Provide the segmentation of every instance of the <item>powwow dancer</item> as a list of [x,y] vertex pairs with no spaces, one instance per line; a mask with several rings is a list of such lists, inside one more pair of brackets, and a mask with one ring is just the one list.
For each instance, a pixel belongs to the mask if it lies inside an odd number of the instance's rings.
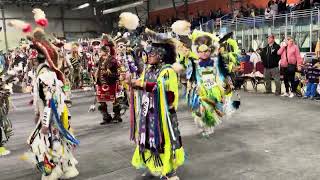
[[82,41],[80,45],[81,45],[81,62],[80,60],[81,66],[81,74],[80,72],[81,78],[80,76],[81,87],[87,86],[85,87],[87,87],[91,85],[92,84],[90,76],[89,67],[89,63],[93,64],[92,63],[92,54],[90,51],[90,46],[89,40],[80,40]]
[[[10,100],[9,98],[11,93],[11,89],[9,85],[8,84],[12,78],[10,78],[6,80],[2,79],[5,77],[2,77],[0,83],[0,156],[4,156],[10,154],[10,152],[4,145],[9,139],[13,134],[13,130],[12,125],[10,120],[7,116],[10,108]],[[3,71],[5,70],[3,69],[2,69]],[[1,75],[3,73],[2,71]]]
[[[137,146],[132,159],[133,166],[139,169],[146,168],[155,176],[160,176],[161,179],[166,179],[175,180],[179,179],[175,171],[184,163],[184,151],[178,125],[178,121],[176,112],[178,105],[178,76],[172,66],[176,61],[176,55],[174,43],[171,39],[164,39],[158,42],[154,42],[147,47],[148,58],[147,62],[148,66],[142,74],[140,79],[131,81],[131,86],[141,92],[142,96],[138,97],[140,103],[135,106],[135,112],[138,112],[138,115],[130,117],[131,130],[130,133],[131,134],[130,139],[136,142]],[[132,98],[130,104],[132,107]],[[135,113],[131,113],[133,116]]]
[[66,52],[65,45],[66,45],[64,41],[59,39],[57,39],[52,43],[59,49],[57,49],[59,57],[56,67],[64,74],[65,84],[64,82],[63,90],[66,96],[66,101],[65,101],[69,108],[70,107],[72,106],[71,95],[71,83],[70,79],[72,67],[72,65],[70,61],[71,60],[66,57]]
[[[98,67],[96,76],[96,99],[98,103],[100,103],[99,109],[103,116],[103,121],[99,124],[104,125],[113,122],[122,122],[121,115],[121,110],[120,106],[116,97],[116,93],[118,92],[119,80],[119,65],[117,61],[114,57],[115,57],[115,53],[114,44],[112,40],[109,36],[105,35],[104,34],[100,57],[98,64]],[[112,102],[113,106],[114,118],[108,113],[107,102]],[[89,108],[92,109],[92,107]]]
[[72,65],[72,67],[71,84],[73,89],[77,89],[81,87],[81,57],[79,53],[79,45],[77,43],[73,43],[72,46],[71,52],[67,57],[69,62],[70,61]]
[[196,124],[201,128],[202,136],[207,137],[214,132],[214,127],[220,123],[222,117],[229,115],[237,109],[239,108],[240,102],[239,100],[234,101],[232,91],[233,87],[229,72],[221,56],[218,52],[219,44],[219,39],[212,34],[196,30],[192,34],[193,46],[198,55],[199,59],[196,64],[190,63],[187,68],[186,75],[188,80],[187,97],[187,101],[188,105],[193,112]]
[[[69,121],[70,117],[67,107],[64,101],[66,97],[62,89],[64,81],[65,82],[63,73],[54,65],[57,63],[58,54],[53,47],[53,45],[47,39],[42,28],[37,28],[28,38],[32,43],[32,48],[38,52],[37,57],[38,65],[36,73],[36,79],[34,83],[34,100],[36,129],[31,134],[28,140],[28,144],[30,148],[29,152],[25,153],[22,159],[30,161],[41,172],[43,180],[47,180],[68,179],[77,176],[79,172],[76,168],[77,161],[72,154],[72,149],[80,143],[72,134]],[[47,26],[48,22],[43,11],[39,9],[34,9],[33,12],[37,24],[43,27]],[[18,20],[10,22],[12,26],[23,28],[24,32],[30,32],[32,27],[28,24]]]

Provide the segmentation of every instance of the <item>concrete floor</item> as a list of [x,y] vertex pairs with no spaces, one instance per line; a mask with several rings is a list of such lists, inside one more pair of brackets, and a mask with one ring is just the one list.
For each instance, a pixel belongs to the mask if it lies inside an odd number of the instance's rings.
[[[210,139],[203,139],[198,135],[190,113],[186,109],[185,103],[181,101],[180,109],[178,113],[185,148],[188,158],[184,166],[178,170],[178,174],[182,180],[300,180],[318,180],[320,172],[320,103],[295,98],[290,99],[261,94],[247,93],[241,93],[242,99],[241,109],[230,118],[224,121],[216,130],[215,134]],[[131,167],[130,162],[134,147],[133,143],[129,142],[129,129],[128,116],[124,117],[124,123],[105,126],[99,126],[100,116],[98,112],[92,113],[87,112],[89,106],[93,100],[89,93],[77,93],[74,101],[74,105],[71,111],[73,115],[73,125],[81,144],[75,154],[79,162],[80,175],[74,179],[81,180],[85,179],[100,180],[142,180],[140,172]],[[14,102],[17,107],[15,111],[10,114],[15,130],[15,134],[7,145],[12,151],[11,155],[4,157],[0,157],[0,180],[38,180],[40,176],[34,168],[19,159],[20,155],[27,150],[26,140],[33,128],[33,113],[31,107],[26,105],[29,99],[27,96],[14,96]],[[149,177],[143,179],[158,179]]]

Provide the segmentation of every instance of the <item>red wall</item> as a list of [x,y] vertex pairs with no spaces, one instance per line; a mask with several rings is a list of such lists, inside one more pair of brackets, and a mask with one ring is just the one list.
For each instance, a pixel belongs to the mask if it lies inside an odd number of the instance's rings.
[[[195,3],[189,4],[189,15],[197,15],[199,11],[201,11],[206,14],[208,14],[211,10],[215,10],[219,8],[220,8],[224,11],[229,13],[230,9],[228,6],[228,0],[205,0],[207,1],[203,1]],[[175,16],[175,12],[173,8],[166,8],[168,9],[163,9],[150,12],[150,18],[151,22],[155,22],[158,15],[160,18],[161,22],[164,22],[171,18]],[[253,4],[257,7],[261,8],[266,7],[267,4],[269,0],[247,0],[247,4]],[[179,14],[183,15],[184,9],[184,7],[179,7],[176,9],[180,12]],[[289,4],[290,3],[296,3],[300,1],[298,0],[287,0]]]

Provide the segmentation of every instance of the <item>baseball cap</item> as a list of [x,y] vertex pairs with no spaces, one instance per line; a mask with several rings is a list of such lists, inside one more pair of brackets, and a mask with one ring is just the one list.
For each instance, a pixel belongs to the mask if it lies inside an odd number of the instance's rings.
[[269,34],[266,38],[272,37],[270,38],[275,38],[274,34]]

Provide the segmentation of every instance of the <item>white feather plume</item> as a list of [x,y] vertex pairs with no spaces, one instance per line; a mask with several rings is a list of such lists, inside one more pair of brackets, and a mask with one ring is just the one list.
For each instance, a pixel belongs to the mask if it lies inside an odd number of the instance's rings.
[[46,16],[44,12],[45,11],[40,10],[42,9],[36,8],[31,11],[34,13],[34,17],[35,21],[37,24],[38,25],[43,27],[47,27],[48,25],[48,19],[47,21]]
[[175,22],[174,22],[171,27],[173,32],[179,35],[183,35],[185,36],[190,34],[191,30],[191,24],[187,21],[183,20],[179,20]]
[[124,27],[129,30],[135,30],[139,25],[139,17],[137,15],[130,12],[125,12],[121,13],[119,17],[120,19],[118,25],[119,23],[119,27]]
[[21,20],[12,20],[10,21],[9,21],[8,25],[17,29],[20,29],[24,31],[25,32],[31,32],[32,30],[32,29],[30,24],[25,22]]
[[34,14],[34,18],[36,21],[40,19],[45,19],[46,17],[46,16],[44,12],[45,11],[40,10],[42,9],[37,8],[33,9],[32,13],[33,11]]

